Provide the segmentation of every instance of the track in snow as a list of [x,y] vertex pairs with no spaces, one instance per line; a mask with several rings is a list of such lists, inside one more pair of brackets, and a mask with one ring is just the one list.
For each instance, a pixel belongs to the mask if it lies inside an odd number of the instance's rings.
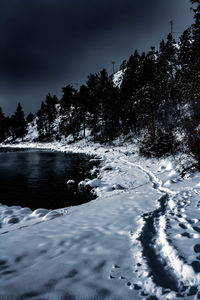
[[[193,223],[183,218],[183,206],[185,209],[190,201],[189,197],[185,197],[184,193],[187,194],[187,192],[176,193],[164,187],[162,181],[155,176],[151,171],[147,170],[141,166],[133,163],[121,158],[121,160],[128,164],[141,170],[147,175],[154,189],[160,194],[158,199],[159,207],[152,212],[142,215],[143,225],[138,235],[137,240],[140,244],[141,256],[137,264],[137,270],[139,279],[145,283],[138,288],[140,291],[140,295],[152,296],[156,299],[178,299],[188,297],[187,299],[200,299],[200,264],[197,260],[190,263],[186,259],[173,243],[170,236],[169,230],[174,222],[179,222],[178,224],[182,229],[186,229],[186,225],[179,220],[185,220],[185,222]],[[200,228],[195,230],[200,232]],[[196,244],[196,250],[199,250]],[[185,235],[188,235],[186,230]],[[184,236],[184,232],[181,234]]]

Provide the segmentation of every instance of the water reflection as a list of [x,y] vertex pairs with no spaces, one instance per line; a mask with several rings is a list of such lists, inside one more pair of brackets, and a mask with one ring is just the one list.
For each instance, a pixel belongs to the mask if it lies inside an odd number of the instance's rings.
[[[23,207],[29,207],[33,209],[42,208],[54,209],[83,203],[91,200],[91,195],[88,191],[83,193],[78,192],[77,183],[88,176],[88,172],[92,167],[88,156],[81,154],[67,154],[42,150],[32,150],[8,151],[0,149],[0,203],[8,205],[19,205]],[[74,189],[68,189],[65,182],[69,179],[74,179],[76,183]]]

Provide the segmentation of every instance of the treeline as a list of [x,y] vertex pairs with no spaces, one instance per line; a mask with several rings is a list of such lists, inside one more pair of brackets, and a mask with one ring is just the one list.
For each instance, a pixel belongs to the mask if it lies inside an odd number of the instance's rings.
[[31,114],[28,115],[26,121],[25,118],[24,113],[22,107],[20,103],[19,102],[15,113],[10,118],[9,116],[5,117],[0,106],[0,142],[2,142],[8,139],[11,140],[11,138],[14,142],[17,138],[23,139],[27,133],[27,125],[29,121],[30,123],[30,116],[32,116],[31,122],[34,118],[35,117]]
[[[112,141],[119,136],[131,133],[136,136],[144,136],[141,152],[145,154],[152,154],[160,156],[166,153],[176,153],[180,148],[180,141],[177,137],[177,133],[182,133],[185,147],[193,153],[200,163],[200,0],[192,0],[194,16],[194,24],[183,33],[177,43],[170,33],[166,40],[161,41],[159,49],[152,48],[146,53],[140,53],[136,51],[130,57],[128,61],[123,61],[120,68],[123,73],[122,83],[117,87],[113,82],[113,76],[109,76],[105,69],[96,74],[90,74],[86,83],[77,90],[69,85],[62,89],[63,94],[61,99],[48,94],[36,115],[36,119],[39,136],[38,140],[42,142],[46,141],[59,140],[70,135],[76,140],[85,137],[87,130],[94,141],[107,142]],[[27,131],[26,126],[27,122],[24,118],[23,111],[19,103],[16,113],[10,118],[4,116],[0,110],[0,141],[11,135],[13,139],[25,137]],[[29,119],[33,119],[33,115],[29,115]]]

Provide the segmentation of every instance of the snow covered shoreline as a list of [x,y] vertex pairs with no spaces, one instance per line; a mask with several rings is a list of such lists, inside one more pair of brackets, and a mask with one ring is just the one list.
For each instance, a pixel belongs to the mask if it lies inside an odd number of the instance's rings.
[[[138,240],[147,220],[151,221],[152,212],[156,211],[154,220],[158,225],[155,232],[156,246],[156,251],[162,258],[168,255],[168,248],[174,256],[175,262],[182,264],[182,260],[176,259],[175,247],[192,263],[197,260],[190,254],[194,246],[200,244],[200,237],[198,232],[199,224],[197,205],[200,191],[200,182],[198,173],[186,180],[181,179],[170,158],[158,160],[154,159],[148,160],[138,156],[137,149],[130,145],[112,148],[84,142],[65,146],[59,143],[49,144],[42,144],[34,143],[13,145],[9,147],[47,149],[58,151],[80,152],[95,155],[102,159],[99,173],[100,185],[96,187],[97,199],[89,203],[79,206],[51,212],[40,211],[32,213],[32,218],[25,218],[17,224],[10,224],[0,229],[0,243],[4,246],[0,248],[1,262],[0,266],[4,266],[0,286],[0,299],[8,299],[74,299],[145,299],[152,294],[160,299],[176,299],[176,291],[157,286],[149,274],[148,258],[144,257],[144,244],[142,240]],[[159,200],[162,194],[172,192],[173,196],[166,204],[164,215],[168,223],[173,223],[173,227],[169,232],[171,240],[175,246],[169,248],[166,242],[169,236],[165,237],[166,225],[160,210]],[[0,214],[9,213],[16,215],[21,209],[17,207],[7,208],[0,206]],[[191,286],[199,284],[198,272],[195,280],[190,282],[190,273],[185,276]],[[190,228],[188,220],[197,225]],[[181,269],[177,281],[182,281]],[[185,228],[182,236],[180,223]],[[167,269],[171,269],[171,263],[167,262]],[[184,294],[185,299],[195,299],[188,296]],[[190,240],[185,236],[191,235]],[[142,216],[146,215],[146,219]]]

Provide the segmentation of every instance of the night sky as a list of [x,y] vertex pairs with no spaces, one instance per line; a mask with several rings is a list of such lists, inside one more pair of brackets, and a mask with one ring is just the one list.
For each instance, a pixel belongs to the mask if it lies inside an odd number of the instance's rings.
[[45,99],[48,92],[61,96],[61,88],[69,84],[76,86],[85,82],[89,73],[99,72],[104,66],[110,74],[112,70],[112,61],[116,61],[116,69],[121,64],[122,60],[127,59],[134,50],[147,51],[151,45],[158,47],[160,40],[166,37],[170,30],[169,20],[174,19],[174,36],[177,37],[193,22],[191,8],[190,0],[8,0],[0,0],[0,105],[6,114],[11,114],[15,111],[17,102],[21,102],[26,113],[30,111],[35,112],[39,109],[41,101]]

